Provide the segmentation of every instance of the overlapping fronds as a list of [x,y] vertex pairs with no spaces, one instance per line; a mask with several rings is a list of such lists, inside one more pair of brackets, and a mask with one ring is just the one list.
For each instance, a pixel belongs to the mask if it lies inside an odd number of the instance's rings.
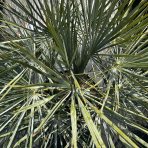
[[124,146],[137,148],[140,147],[148,147],[148,129],[148,56],[147,37],[148,15],[147,16],[148,2],[143,0],[133,9],[134,0],[123,0],[122,3],[117,0],[44,0],[40,1],[32,0],[12,0],[4,5],[3,19],[0,21],[4,23],[0,27],[3,37],[5,41],[0,42],[0,147],[5,147],[9,148],[16,147],[42,147],[46,148],[53,147],[57,148],[62,147],[74,147],[72,148],[91,147],[111,147],[111,148]]

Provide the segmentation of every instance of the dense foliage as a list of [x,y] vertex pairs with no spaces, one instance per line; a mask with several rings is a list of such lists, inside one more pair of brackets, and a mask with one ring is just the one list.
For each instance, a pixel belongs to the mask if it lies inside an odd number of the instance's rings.
[[36,147],[45,148],[52,147],[56,148],[65,147],[83,148],[116,147],[130,147],[134,148],[143,147],[148,147],[148,140],[145,138],[148,134],[148,72],[148,54],[147,37],[148,15],[147,16],[148,2],[143,0],[133,9],[134,0],[123,0],[121,5],[118,0],[45,0],[40,1],[32,0],[11,0],[11,3],[6,3],[4,7],[3,19],[0,21],[4,23],[0,26],[1,33],[6,41],[0,42],[0,147],[9,148],[16,147],[29,148]]

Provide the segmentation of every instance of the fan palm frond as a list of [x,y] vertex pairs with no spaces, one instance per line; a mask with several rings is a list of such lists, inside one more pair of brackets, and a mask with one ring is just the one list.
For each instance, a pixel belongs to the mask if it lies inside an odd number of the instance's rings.
[[121,146],[138,148],[143,146],[147,147],[148,141],[143,136],[147,137],[148,133],[147,127],[148,117],[148,92],[148,77],[148,61],[147,34],[148,18],[147,12],[148,2],[143,0],[133,9],[134,0],[124,0],[121,5],[118,0],[109,1],[99,0],[44,0],[40,1],[30,0],[12,0],[10,4],[6,3],[4,7],[3,25],[0,27],[6,41],[0,42],[0,141],[0,146],[9,148],[14,147],[59,147],[98,147],[117,147]]

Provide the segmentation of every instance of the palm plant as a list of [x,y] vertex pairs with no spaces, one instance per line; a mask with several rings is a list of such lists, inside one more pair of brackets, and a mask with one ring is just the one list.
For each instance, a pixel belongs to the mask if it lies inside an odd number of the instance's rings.
[[43,148],[52,147],[56,148],[61,147],[93,147],[91,148],[108,147],[122,147],[148,147],[148,141],[137,133],[148,135],[147,125],[148,121],[148,97],[147,92],[148,58],[147,35],[148,15],[146,14],[148,3],[146,0],[142,0],[136,8],[131,9],[134,0],[123,0],[121,5],[118,0],[44,0],[40,1],[32,0],[11,0],[11,5],[5,4],[1,30],[3,32],[5,41],[0,42],[0,146],[5,148],[18,147],[41,147]]

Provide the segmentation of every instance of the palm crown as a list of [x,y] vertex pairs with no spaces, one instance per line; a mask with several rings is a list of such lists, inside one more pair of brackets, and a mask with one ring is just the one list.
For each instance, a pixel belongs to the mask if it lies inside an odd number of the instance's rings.
[[136,8],[131,10],[134,0],[124,0],[121,5],[118,0],[46,0],[40,1],[32,0],[12,0],[11,5],[5,4],[1,28],[1,31],[5,40],[6,41],[0,42],[0,121],[0,145],[7,148],[14,147],[58,147],[117,147],[117,143],[123,146],[135,148],[141,146],[147,147],[147,141],[134,132],[136,130],[146,135],[148,134],[147,127],[148,118],[147,117],[147,96],[147,70],[148,66],[147,29],[148,18],[146,13],[148,4],[145,0],[141,1]]

